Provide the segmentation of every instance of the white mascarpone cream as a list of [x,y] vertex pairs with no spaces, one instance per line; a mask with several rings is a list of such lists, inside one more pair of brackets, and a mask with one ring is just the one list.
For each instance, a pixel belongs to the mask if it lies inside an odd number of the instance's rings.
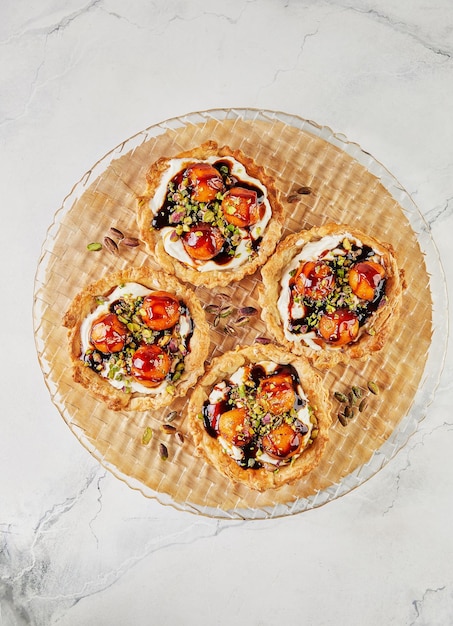
[[[126,283],[116,287],[108,296],[102,297],[97,307],[82,321],[80,333],[81,338],[82,354],[91,349],[90,336],[92,324],[101,316],[108,313],[110,305],[117,300],[125,297],[134,299],[140,297],[145,297],[154,291],[138,283]],[[124,369],[118,369],[118,378],[113,378],[109,377],[109,363],[106,359],[103,369],[98,373],[107,380],[114,387],[118,389],[124,389],[126,380],[129,389],[132,392],[150,395],[156,395],[165,391],[168,385],[168,381],[164,380],[161,384],[155,387],[147,387],[128,375]],[[179,321],[180,327],[180,335],[183,340],[188,336],[191,331],[191,322],[187,315],[182,314]],[[156,290],[161,288],[156,284]]]
[[[303,304],[294,302],[290,305],[290,282],[292,277],[299,267],[302,262],[322,260],[331,260],[340,255],[345,255],[345,250],[341,247],[341,243],[346,239],[351,243],[360,248],[363,244],[359,239],[348,232],[335,235],[328,235],[316,241],[308,242],[285,268],[280,282],[281,288],[279,297],[277,303],[278,310],[282,321],[285,338],[292,342],[304,342],[306,345],[314,350],[321,350],[322,348],[315,340],[317,336],[314,330],[306,333],[292,333],[289,328],[290,319],[298,319],[303,316]],[[375,250],[376,254],[376,261],[380,262],[379,250]],[[300,245],[299,241],[296,245]]]
[[[248,175],[245,166],[232,157],[211,156],[211,157],[197,161],[212,164],[219,161],[228,162],[230,166],[230,173],[241,182],[255,186],[263,192],[263,202],[265,210],[261,219],[249,229],[238,228],[241,238],[235,254],[228,263],[218,264],[213,261],[206,261],[202,263],[198,263],[187,254],[180,238],[174,238],[174,227],[165,227],[160,230],[165,251],[170,256],[185,264],[202,272],[217,270],[221,271],[234,269],[244,264],[249,258],[253,251],[252,242],[262,236],[272,216],[272,211],[266,187],[257,179]],[[169,160],[169,167],[163,174],[160,182],[149,202],[149,206],[153,216],[158,213],[165,201],[169,182],[183,169],[195,161],[192,159],[174,158]]]
[[[241,367],[229,377],[228,381],[223,381],[215,385],[211,391],[208,400],[209,404],[215,404],[225,400],[228,398],[229,385],[242,386],[248,378],[248,367]],[[299,454],[293,456],[292,459],[297,458],[304,450],[310,438],[313,427],[313,423],[311,421],[307,398],[299,381],[295,390],[303,402],[297,413],[296,419],[304,425],[308,429],[306,434],[303,436],[303,440]],[[225,452],[235,460],[240,462],[244,457],[244,451],[239,447],[227,441],[222,437],[218,436],[217,440]],[[276,459],[262,451],[257,458],[258,462],[279,466],[288,461]],[[271,361],[261,361],[256,364],[264,369],[266,375],[271,375],[276,371],[279,365]]]

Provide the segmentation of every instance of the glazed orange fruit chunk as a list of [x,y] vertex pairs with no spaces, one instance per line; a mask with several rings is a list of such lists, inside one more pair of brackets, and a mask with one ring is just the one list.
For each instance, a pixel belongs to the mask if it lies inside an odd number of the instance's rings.
[[222,201],[221,208],[226,221],[238,227],[246,227],[255,224],[260,218],[260,208],[258,204],[257,192],[251,189],[240,187],[232,187],[225,195]]
[[382,280],[385,276],[385,269],[381,264],[370,261],[366,261],[362,262],[359,262],[352,266],[349,272],[348,281],[353,293],[358,297],[365,300],[370,301],[374,300],[376,290]]
[[304,295],[316,300],[324,299],[329,295],[334,288],[335,284],[335,277],[333,269],[328,265],[320,261],[308,261],[301,264],[294,278],[296,287],[300,294]]
[[351,342],[357,338],[359,330],[359,320],[355,313],[346,309],[338,309],[331,313],[326,313],[321,316],[319,324],[319,333],[324,340],[336,346],[341,346]]
[[284,422],[282,424],[263,437],[262,442],[263,450],[272,457],[281,459],[290,457],[297,453],[301,447],[302,441],[301,435],[294,430],[290,425]]
[[219,419],[218,428],[219,434],[228,442],[238,447],[242,447],[248,444],[251,440],[253,438],[254,432],[249,423],[247,413],[244,408],[235,408],[221,414]]
[[293,380],[290,374],[276,374],[265,378],[261,381],[257,391],[256,398],[258,403],[267,411],[275,415],[279,415],[289,411],[294,407],[295,398],[295,394],[293,386]]
[[207,163],[194,163],[186,169],[185,174],[188,179],[191,197],[195,202],[208,202],[214,200],[217,194],[223,191],[224,187],[223,179],[219,173],[214,167]]
[[179,301],[170,293],[163,291],[156,291],[148,295],[144,298],[141,315],[144,322],[150,329],[158,331],[165,330],[173,327],[178,322],[180,315],[179,306]]
[[181,238],[184,248],[191,258],[204,261],[212,259],[219,254],[224,244],[225,240],[223,236],[218,228],[203,224],[199,224],[191,227],[189,231],[183,234]]
[[144,345],[138,348],[132,357],[131,374],[144,385],[150,387],[158,386],[166,377],[170,369],[171,363],[170,358],[166,352],[158,345],[153,344],[151,345]]
[[111,313],[107,313],[94,322],[91,328],[90,337],[90,342],[96,350],[106,354],[120,352],[124,347],[127,335],[127,327],[119,320],[115,314]]

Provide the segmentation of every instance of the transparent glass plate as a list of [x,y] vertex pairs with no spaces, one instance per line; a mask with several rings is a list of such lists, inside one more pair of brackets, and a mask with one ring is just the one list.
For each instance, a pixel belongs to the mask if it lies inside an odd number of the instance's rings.
[[[295,514],[327,503],[355,488],[377,473],[405,444],[427,414],[444,364],[448,329],[448,317],[445,278],[429,228],[408,193],[380,163],[358,145],[316,123],[281,112],[246,109],[221,109],[194,113],[164,121],[129,138],[97,162],[72,189],[55,216],[44,243],[35,281],[34,321],[37,352],[51,398],[71,430],[96,459],[130,487],[177,509],[220,518],[260,519]],[[88,242],[101,241],[111,225],[134,237],[137,233],[135,215],[137,198],[145,191],[145,174],[151,163],[161,156],[172,156],[208,140],[241,149],[274,176],[285,214],[285,235],[330,221],[352,225],[392,244],[407,280],[402,313],[393,336],[383,350],[358,364],[339,366],[322,375],[330,391],[349,389],[353,383],[366,387],[367,380],[377,380],[382,392],[370,400],[370,408],[343,428],[334,416],[329,446],[320,465],[307,478],[280,489],[259,493],[230,483],[194,454],[184,415],[187,399],[177,400],[171,408],[151,413],[112,412],[73,381],[62,318],[75,294],[106,273],[134,264],[154,263],[142,245],[114,257],[105,250],[95,253],[86,251]],[[234,337],[225,333],[222,326],[212,329],[211,357],[268,333],[258,315],[247,328],[240,328]],[[256,306],[260,272],[225,289],[234,306]],[[186,438],[183,446],[161,433],[160,425],[173,408],[179,414],[175,423]],[[204,304],[219,301],[215,291],[199,287],[195,291]],[[169,448],[169,459],[163,462],[157,451],[162,440]],[[147,427],[155,434],[146,446],[141,439]],[[296,194],[300,186],[311,188],[309,194]]]

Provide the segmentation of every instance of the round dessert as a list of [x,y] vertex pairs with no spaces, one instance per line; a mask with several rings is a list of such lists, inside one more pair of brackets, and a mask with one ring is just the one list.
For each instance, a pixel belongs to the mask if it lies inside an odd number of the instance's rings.
[[73,367],[73,378],[114,410],[144,410],[169,405],[175,396],[184,395],[195,383],[204,370],[204,364],[209,348],[209,330],[202,306],[191,290],[181,285],[175,277],[143,268],[137,269],[132,268],[111,274],[84,289],[73,301],[64,317],[64,324],[68,329],[69,344]]
[[287,352],[272,344],[239,348],[214,359],[208,371],[200,380],[193,393],[188,407],[189,425],[198,454],[202,456],[222,474],[234,482],[241,483],[260,491],[288,484],[304,476],[318,465],[328,440],[330,402],[320,380],[306,359]]
[[274,249],[281,235],[281,207],[278,201],[273,179],[259,166],[241,152],[225,146],[220,148],[213,142],[207,142],[192,150],[182,153],[173,158],[161,158],[151,166],[147,174],[147,192],[138,201],[137,219],[142,237],[150,251],[165,270],[194,285],[223,286],[253,273],[265,262]]
[[402,291],[404,287],[404,274],[398,268],[392,246],[345,225],[328,224],[320,227],[290,235],[280,243],[274,255],[262,269],[263,282],[260,297],[264,319],[278,343],[297,354],[304,354],[318,367],[324,369],[355,358],[361,358],[381,349],[391,333],[401,308]]

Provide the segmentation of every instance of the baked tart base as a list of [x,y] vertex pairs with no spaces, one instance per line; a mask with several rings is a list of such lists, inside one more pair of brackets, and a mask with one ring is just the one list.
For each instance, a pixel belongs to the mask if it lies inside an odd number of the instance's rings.
[[[274,179],[267,175],[264,169],[240,150],[233,150],[227,146],[220,147],[213,141],[208,141],[193,149],[182,152],[171,158],[161,157],[149,169],[146,176],[147,192],[138,200],[137,219],[141,236],[149,251],[164,270],[193,285],[203,285],[211,288],[230,284],[254,273],[267,259],[273,251],[281,235],[282,208],[278,199]],[[171,183],[187,168],[191,168],[197,187],[190,187],[189,177]],[[258,205],[248,197],[240,197],[241,189],[243,194],[255,193],[255,200],[259,198]],[[197,172],[196,167],[200,165],[211,172]],[[168,193],[168,184],[173,185],[176,195]],[[224,173],[216,175],[214,165]],[[227,169],[233,165],[228,173],[222,169],[221,163]],[[178,199],[167,202],[169,197]],[[236,165],[240,173],[235,174]],[[182,195],[178,190],[183,189]]]
[[[194,390],[188,406],[189,428],[199,455],[203,457],[222,474],[235,483],[240,483],[259,491],[283,486],[302,478],[318,465],[327,444],[331,422],[328,396],[320,378],[304,358],[291,354],[272,344],[238,348],[215,359]],[[291,407],[294,402],[300,409],[299,413]],[[224,401],[227,394],[230,401]]]
[[387,340],[391,340],[392,331],[400,313],[403,289],[405,285],[404,272],[398,268],[395,253],[392,246],[345,224],[329,224],[293,233],[280,242],[274,254],[262,269],[262,287],[259,294],[263,320],[278,343],[296,354],[307,356],[316,367],[324,369],[365,357],[382,349]]
[[[64,316],[63,324],[68,328],[68,339],[74,379],[113,410],[130,410],[143,411],[170,405],[176,397],[185,395],[203,372],[210,342],[209,329],[202,306],[192,291],[183,285],[174,277],[144,267],[126,269],[112,273],[89,285],[75,297]],[[155,310],[155,321],[143,322],[146,315],[141,302],[148,294],[158,294],[157,308],[165,308],[175,317],[165,323]],[[115,309],[117,314],[110,313],[115,299],[128,304]],[[139,300],[129,295],[132,291],[142,295]],[[93,345],[96,323],[98,341]],[[127,350],[128,341],[132,347]],[[135,375],[130,376],[130,369]]]

